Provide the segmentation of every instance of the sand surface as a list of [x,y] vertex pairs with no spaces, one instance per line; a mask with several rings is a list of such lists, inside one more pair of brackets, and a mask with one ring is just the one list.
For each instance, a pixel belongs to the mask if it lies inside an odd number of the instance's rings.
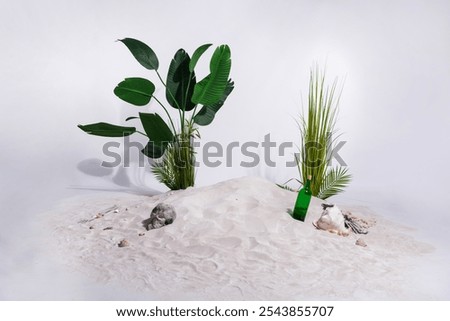
[[[352,234],[344,237],[316,229],[311,223],[320,216],[322,200],[312,199],[306,222],[294,221],[286,211],[295,203],[296,194],[282,189],[261,178],[244,177],[205,187],[170,192],[151,197],[118,193],[79,197],[66,200],[53,210],[42,216],[47,231],[46,248],[68,269],[86,274],[96,283],[118,285],[127,291],[137,291],[158,299],[197,300],[338,300],[433,299],[414,286],[416,265],[434,250],[432,246],[416,240],[412,229],[386,220],[364,207],[339,206],[358,216],[377,220],[366,236]],[[178,213],[174,223],[157,230],[147,231],[143,224],[159,201],[173,205]],[[115,205],[119,208],[113,211],[93,220],[97,214]],[[355,241],[362,236],[368,247],[356,246]],[[118,247],[118,243],[125,238],[130,246]]]

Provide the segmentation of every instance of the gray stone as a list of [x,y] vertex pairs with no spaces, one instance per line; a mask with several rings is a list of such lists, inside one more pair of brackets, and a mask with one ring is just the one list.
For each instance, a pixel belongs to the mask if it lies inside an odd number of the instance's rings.
[[147,230],[155,229],[160,228],[166,225],[172,224],[176,218],[176,214],[175,209],[171,205],[163,203],[159,203],[152,211],[150,217],[146,222],[148,223]]
[[122,240],[118,243],[118,247],[128,247],[130,244],[128,240],[124,239]]

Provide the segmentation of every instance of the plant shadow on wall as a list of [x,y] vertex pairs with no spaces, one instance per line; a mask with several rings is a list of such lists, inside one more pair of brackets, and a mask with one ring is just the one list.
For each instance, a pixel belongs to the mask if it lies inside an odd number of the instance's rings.
[[[77,167],[78,171],[88,176],[95,177],[99,180],[108,184],[92,187],[71,186],[70,189],[105,191],[117,191],[140,195],[155,195],[160,193],[156,190],[149,187],[145,184],[145,175],[147,171],[147,168],[124,166],[110,167],[104,166],[104,161],[97,158],[88,158],[78,162]],[[115,185],[111,185],[112,182]]]
[[159,72],[159,60],[153,50],[146,44],[138,40],[130,38],[126,38],[121,40],[140,64],[148,70],[154,70],[158,79],[165,88],[166,101],[172,107],[177,110],[179,121],[176,125],[167,107],[160,99],[154,96],[155,86],[150,80],[138,77],[127,78],[118,84],[114,91],[115,95],[121,99],[136,106],[145,106],[153,99],[161,106],[167,118],[168,124],[159,114],[141,112],[136,116],[128,117],[125,121],[131,121],[140,120],[144,133],[131,126],[120,126],[102,122],[77,126],[82,130],[91,135],[107,137],[124,137],[137,133],[145,136],[149,139],[146,147],[142,149],[142,153],[153,160],[152,165],[152,172],[158,180],[172,190],[183,189],[195,185],[195,151],[193,146],[194,138],[201,138],[197,125],[204,126],[209,125],[234,88],[234,83],[229,77],[231,66],[231,55],[230,48],[226,45],[217,46],[210,60],[210,73],[197,83],[195,69],[198,61],[212,44],[202,45],[195,50],[191,58],[184,49],[178,49],[170,64],[165,82]]
[[[295,180],[302,185],[306,183],[308,176],[312,177],[310,184],[310,189],[312,195],[322,199],[326,199],[341,192],[347,187],[351,180],[351,177],[346,166],[331,166],[333,154],[333,146],[339,137],[335,128],[338,113],[339,103],[342,91],[337,92],[337,88],[338,82],[337,77],[331,85],[326,85],[325,78],[325,70],[321,71],[317,64],[310,72],[310,79],[308,99],[308,108],[307,115],[301,115],[298,123],[301,139],[299,153],[295,156],[300,178]],[[297,192],[298,190],[293,189],[286,185],[291,179],[284,184],[279,186],[286,189]]]

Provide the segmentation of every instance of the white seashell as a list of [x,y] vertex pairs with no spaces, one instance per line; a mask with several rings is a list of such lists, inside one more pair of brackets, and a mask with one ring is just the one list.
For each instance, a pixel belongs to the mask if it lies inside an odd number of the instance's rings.
[[345,225],[345,218],[342,213],[340,209],[335,205],[322,204],[323,209],[324,209],[322,213],[320,219],[312,224],[318,229],[324,230],[343,236],[348,236],[350,231]]

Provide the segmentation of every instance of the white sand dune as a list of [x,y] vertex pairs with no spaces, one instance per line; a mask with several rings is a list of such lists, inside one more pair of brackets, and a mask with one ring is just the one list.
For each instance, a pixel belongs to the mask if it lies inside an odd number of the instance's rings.
[[[359,216],[376,218],[377,223],[364,238],[368,247],[355,246],[355,242],[360,235],[340,236],[315,229],[311,223],[321,215],[320,199],[313,200],[305,223],[294,221],[286,211],[294,205],[296,195],[260,178],[244,177],[201,188],[191,188],[150,197],[115,193],[110,196],[80,197],[66,201],[45,217],[47,226],[52,232],[48,240],[48,250],[58,254],[61,261],[71,269],[87,274],[95,282],[117,284],[128,290],[146,292],[159,299],[228,300],[276,300],[321,299],[326,300],[357,299],[429,299],[426,294],[414,290],[414,265],[432,250],[431,246],[414,239],[412,230],[377,217],[366,208],[341,207]],[[178,216],[174,223],[157,230],[147,231],[142,223],[149,215],[154,206],[160,202],[169,203],[175,207]],[[117,213],[111,212],[102,217],[83,224],[80,220],[93,218],[97,213],[115,204],[119,207]],[[130,246],[120,248],[117,244],[123,239],[129,240]]]

